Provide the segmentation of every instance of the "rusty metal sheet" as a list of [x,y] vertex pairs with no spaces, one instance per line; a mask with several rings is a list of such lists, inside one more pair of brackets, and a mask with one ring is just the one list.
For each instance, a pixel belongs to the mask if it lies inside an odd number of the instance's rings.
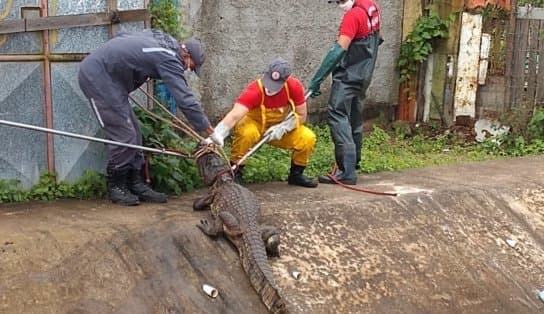
[[512,9],[512,0],[465,0],[465,4],[466,8],[470,9],[483,8],[489,5],[493,5],[499,8],[509,11]]
[[465,116],[475,117],[475,110],[476,96],[478,84],[478,78],[480,55],[480,50],[482,31],[482,16],[479,14],[473,14],[465,12],[462,16],[462,24],[459,50],[457,76],[456,83],[454,101],[454,117]]
[[489,57],[491,42],[491,35],[489,34],[483,33],[482,35],[481,42],[480,61],[478,79],[478,84],[481,85],[485,85],[486,81],[489,62],[488,57]]

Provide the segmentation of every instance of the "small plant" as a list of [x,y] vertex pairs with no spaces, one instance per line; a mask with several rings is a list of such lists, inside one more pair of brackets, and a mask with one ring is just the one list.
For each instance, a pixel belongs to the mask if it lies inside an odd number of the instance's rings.
[[495,139],[487,139],[480,147],[480,149],[491,155],[514,157],[544,153],[544,109],[536,110],[532,117],[529,116],[530,120],[527,124],[528,117],[526,108],[520,110],[511,112],[508,116],[510,125],[514,126],[512,132],[502,135]]
[[90,199],[103,198],[106,194],[107,189],[106,185],[106,181],[103,174],[90,170],[85,170],[82,175],[76,183],[71,187],[71,191],[72,197],[79,199]]
[[[169,194],[173,193],[178,195],[186,191],[191,191],[196,187],[202,186],[202,182],[198,174],[193,160],[186,158],[164,155],[155,155],[150,158],[149,166],[152,186],[159,191],[164,192]],[[158,121],[148,115],[141,109],[137,107],[134,109],[139,120],[145,146],[172,149],[185,152],[192,152],[197,147],[195,142],[184,139],[173,130],[171,126],[161,121]],[[157,115],[168,119],[167,114],[161,109],[157,107],[151,110]]]
[[174,38],[179,39],[181,34],[180,17],[180,10],[176,6],[173,0],[154,0],[150,2],[149,7],[151,15],[151,24],[153,28],[159,29],[173,36]]
[[40,175],[39,181],[36,185],[32,186],[30,190],[24,190],[20,185],[19,180],[0,180],[0,203],[19,202],[33,200],[40,200],[49,201],[59,199],[66,199],[73,198],[84,199],[101,198],[105,196],[106,192],[106,185],[103,175],[91,170],[86,170],[77,182],[73,184],[63,182],[57,183],[57,176],[46,171]]
[[530,140],[544,140],[544,108],[537,110],[536,111],[528,125],[527,130],[528,136]]
[[397,64],[397,66],[400,71],[400,83],[410,82],[415,76],[419,65],[426,60],[433,50],[433,45],[437,39],[448,38],[448,28],[454,17],[452,14],[448,19],[443,19],[432,11],[428,16],[422,16],[418,18],[414,27],[401,45],[399,58]]
[[29,194],[27,191],[23,191],[20,185],[20,181],[15,179],[10,179],[8,180],[0,180],[0,203],[21,202],[29,200]]

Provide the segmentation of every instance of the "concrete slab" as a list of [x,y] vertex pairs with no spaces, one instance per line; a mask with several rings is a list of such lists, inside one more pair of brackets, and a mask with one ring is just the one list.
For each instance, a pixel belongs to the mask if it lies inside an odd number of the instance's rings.
[[[282,232],[281,258],[269,260],[279,287],[292,313],[542,313],[544,305],[538,297],[538,290],[544,289],[544,156],[359,176],[359,187],[382,191],[397,191],[398,197],[376,196],[325,185],[309,189],[288,186],[284,181],[250,186],[261,201],[264,221],[279,227]],[[66,201],[2,205],[0,211],[0,313],[267,313],[242,270],[234,249],[223,239],[212,240],[201,234],[194,224],[208,213],[191,211],[192,200],[205,192],[201,191],[171,199],[167,204],[145,205],[130,208],[113,205],[105,201]],[[214,300],[203,293],[200,286],[206,283],[218,288],[219,296]],[[289,274],[293,271],[301,272],[300,280],[296,280]]]

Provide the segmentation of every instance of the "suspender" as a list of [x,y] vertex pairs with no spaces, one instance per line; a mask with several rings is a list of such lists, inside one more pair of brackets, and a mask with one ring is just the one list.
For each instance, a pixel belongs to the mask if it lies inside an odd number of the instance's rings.
[[[261,79],[257,79],[257,83],[261,92],[261,102],[260,106],[261,114],[261,133],[265,131],[264,129],[266,125],[266,109],[264,105],[265,95],[264,87]],[[290,93],[289,88],[287,82],[285,82],[284,85],[289,103],[293,112],[295,112],[295,106],[294,102],[290,96]]]

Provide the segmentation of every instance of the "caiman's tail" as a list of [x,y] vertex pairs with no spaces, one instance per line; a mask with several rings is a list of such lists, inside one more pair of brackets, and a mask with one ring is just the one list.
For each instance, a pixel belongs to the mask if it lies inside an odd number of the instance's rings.
[[267,256],[263,241],[260,234],[256,228],[248,228],[252,230],[244,232],[242,242],[239,248],[243,268],[248,276],[252,285],[260,296],[262,301],[271,313],[288,313],[284,300],[280,295],[275,285],[271,268],[268,263]]

